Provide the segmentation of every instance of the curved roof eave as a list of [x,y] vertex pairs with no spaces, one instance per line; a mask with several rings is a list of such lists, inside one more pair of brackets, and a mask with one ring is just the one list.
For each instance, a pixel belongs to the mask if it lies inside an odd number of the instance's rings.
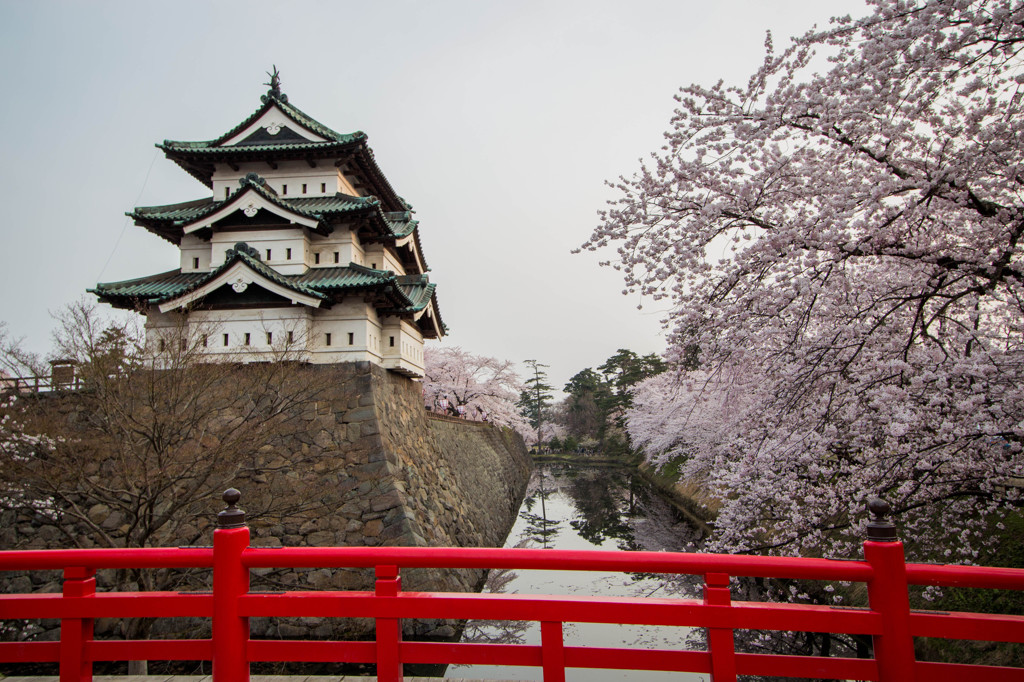
[[[240,263],[258,275],[260,280],[272,283],[273,286],[260,285],[287,298],[293,298],[305,303],[306,300],[317,300],[316,307],[325,299],[324,295],[311,288],[294,282],[264,264],[257,258],[247,253],[242,249],[228,250],[229,256],[224,263],[180,291],[161,297],[150,299],[148,303],[159,306],[162,312],[186,305],[226,283],[216,281],[223,278],[234,266]],[[211,285],[211,289],[197,296],[191,295]],[[297,296],[290,296],[275,289],[293,291]],[[175,301],[182,301],[174,305],[168,305]]]

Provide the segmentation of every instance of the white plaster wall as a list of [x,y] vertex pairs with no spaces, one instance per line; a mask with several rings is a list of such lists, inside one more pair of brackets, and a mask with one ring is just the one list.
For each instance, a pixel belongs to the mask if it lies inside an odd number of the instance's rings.
[[[327,238],[311,232],[307,266],[312,267],[345,267],[351,262],[363,264],[363,250],[357,236],[344,226],[340,226],[332,233]],[[320,253],[320,261],[317,265],[315,255]],[[334,258],[334,251],[339,253],[337,263]]]
[[[385,316],[382,321],[383,365],[389,368],[415,369],[422,376],[424,368],[423,352],[424,342],[422,335],[417,326],[405,320],[392,316]],[[394,338],[394,346],[390,345]]]
[[[181,268],[182,272],[206,272],[210,270],[211,249],[209,244],[203,240],[193,235],[185,235],[182,239],[180,246]],[[199,263],[198,267],[194,267],[194,258],[199,258]]]
[[160,341],[163,340],[165,344],[179,343],[182,338],[188,338],[188,321],[183,316],[176,312],[160,313],[154,307],[147,316],[145,327],[145,345],[148,352],[153,353],[160,352]]
[[380,270],[390,270],[399,275],[404,275],[406,273],[402,264],[392,253],[380,243],[367,245],[364,254],[364,264],[368,267]]
[[[299,305],[261,310],[246,309],[190,312],[186,323],[177,312],[162,314],[152,309],[147,319],[147,345],[152,352],[159,352],[161,339],[168,345],[184,337],[209,360],[243,362],[295,358],[318,364],[351,361],[368,361],[419,376],[423,375],[423,339],[415,325],[392,317],[385,318],[383,326],[374,308],[358,297],[325,310],[314,309]],[[331,345],[326,344],[326,333],[331,333]],[[388,345],[392,335],[395,339],[395,346]],[[288,342],[288,332],[292,332],[292,341]]]
[[[281,198],[294,198],[332,196],[339,192],[354,196],[361,196],[366,194],[357,190],[339,171],[330,158],[316,161],[318,165],[312,168],[304,161],[282,161],[277,163],[278,167],[276,170],[264,162],[252,162],[240,163],[237,171],[224,164],[217,164],[212,178],[213,184],[212,190],[214,199],[220,201],[233,194],[240,188],[239,180],[251,172],[263,177]],[[302,191],[302,184],[306,184],[306,193]]]
[[[271,266],[277,271],[285,275],[302,274],[306,269],[306,262],[312,258],[307,254],[309,239],[303,228],[294,228],[231,231],[215,232],[210,241],[210,258],[213,267],[217,267],[224,263],[227,250],[233,248],[236,243],[243,242],[259,250],[261,260]],[[271,250],[271,258],[267,258],[267,249]],[[289,247],[291,251],[291,258],[287,257]]]
[[[187,272],[196,270],[193,266],[193,257],[200,257],[199,271],[207,271],[224,263],[226,251],[241,241],[259,250],[261,260],[283,274],[302,274],[307,267],[331,267],[346,266],[351,262],[363,265],[366,259],[358,237],[344,225],[340,225],[334,232],[325,237],[298,226],[244,230],[216,231],[208,243],[193,235],[186,235],[182,240],[180,257],[182,270]],[[320,263],[316,263],[315,253],[320,253]],[[286,256],[289,248],[293,250],[290,259]],[[339,255],[336,263],[333,254],[337,251]],[[267,249],[271,251],[271,258],[267,258]]]
[[345,177],[343,173],[339,170],[337,174],[338,191],[352,196],[364,196],[368,193],[359,190]]
[[401,262],[393,253],[390,249],[383,249],[385,264],[384,269],[392,271],[399,275],[403,275],[406,274],[404,266]]
[[[318,310],[313,313],[312,335],[309,350],[313,357],[312,362],[331,362],[341,354],[355,354],[347,359],[357,356],[362,359],[380,363],[380,325],[375,309],[360,298],[352,297],[328,309]],[[331,343],[328,347],[326,336],[331,333]]]
[[[304,356],[313,337],[311,309],[300,305],[279,308],[202,311],[193,311],[189,317],[189,335],[201,346],[204,335],[207,339],[202,351],[209,355],[246,361],[279,358],[286,354]],[[228,344],[224,345],[224,334],[228,334]],[[247,332],[249,336],[249,344],[244,343]],[[289,331],[293,335],[289,342]],[[267,338],[269,332],[272,338]]]

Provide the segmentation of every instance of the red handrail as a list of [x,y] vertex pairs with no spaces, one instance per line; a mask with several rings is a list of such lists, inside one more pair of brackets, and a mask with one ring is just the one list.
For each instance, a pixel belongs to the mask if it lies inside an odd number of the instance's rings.
[[[711,673],[714,682],[735,681],[738,674],[909,682],[916,680],[1024,680],[1024,668],[919,662],[914,659],[913,637],[926,637],[1024,643],[1024,616],[910,611],[907,585],[947,585],[1024,590],[1024,569],[905,564],[902,545],[888,529],[864,543],[864,561],[660,552],[619,552],[474,548],[341,547],[251,548],[243,514],[233,506],[221,513],[212,548],[149,548],[16,551],[0,552],[0,570],[64,570],[62,594],[0,594],[0,619],[61,619],[60,642],[0,643],[0,662],[60,662],[60,682],[90,682],[93,662],[125,660],[213,660],[214,682],[246,682],[251,662],[284,661],[375,663],[381,682],[400,680],[404,663],[449,663],[541,666],[546,680],[564,680],[565,667],[663,670]],[[496,568],[670,573],[704,576],[704,599],[685,599],[408,592],[401,589],[401,568]],[[728,587],[732,576],[866,582],[871,607],[860,609],[801,604],[732,601]],[[565,646],[562,630],[564,622],[623,623],[707,628],[707,650],[693,651]],[[733,643],[736,629],[825,632],[872,636],[875,658],[859,659],[737,653]],[[402,642],[402,618],[529,620],[541,623],[541,645],[416,642]],[[374,617],[377,636],[373,642],[250,640],[248,618],[257,617]],[[375,591],[300,591],[265,594],[249,592],[250,569],[278,567],[375,568]],[[157,568],[213,567],[213,593],[143,592],[96,592],[94,574],[99,568]],[[189,640],[93,640],[93,618],[154,617],[211,617],[212,638]]]

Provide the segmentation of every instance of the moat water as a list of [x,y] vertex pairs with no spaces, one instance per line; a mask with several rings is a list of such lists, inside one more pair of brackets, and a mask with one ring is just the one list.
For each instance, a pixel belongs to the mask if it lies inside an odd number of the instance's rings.
[[[539,466],[534,472],[516,522],[506,542],[506,547],[525,546],[563,549],[628,551],[632,550],[675,551],[694,549],[700,534],[680,518],[672,507],[641,479],[626,468],[560,464]],[[698,586],[654,574],[524,570],[512,572],[492,571],[485,591],[525,594],[679,597],[698,596]],[[564,624],[565,646],[618,647],[685,649],[691,628],[578,623]],[[540,644],[540,629],[537,622],[470,621],[462,641]],[[696,682],[708,680],[706,675],[643,671],[570,668],[566,670],[566,681],[602,682],[615,680],[674,681]],[[542,680],[540,667],[453,665],[445,672],[448,678]]]

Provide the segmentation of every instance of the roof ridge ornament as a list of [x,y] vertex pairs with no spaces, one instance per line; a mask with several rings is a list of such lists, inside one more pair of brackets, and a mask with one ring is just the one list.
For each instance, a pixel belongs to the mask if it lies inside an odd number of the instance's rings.
[[258,261],[261,261],[260,253],[257,248],[252,247],[245,242],[237,242],[233,248],[227,250],[225,254],[225,261],[229,260],[237,254],[244,254]]
[[269,86],[269,89],[265,95],[261,96],[261,101],[265,104],[271,99],[275,99],[283,103],[287,103],[288,99],[286,95],[281,92],[281,82],[279,72],[276,65],[272,65],[272,72],[266,72],[270,79],[265,85]]

